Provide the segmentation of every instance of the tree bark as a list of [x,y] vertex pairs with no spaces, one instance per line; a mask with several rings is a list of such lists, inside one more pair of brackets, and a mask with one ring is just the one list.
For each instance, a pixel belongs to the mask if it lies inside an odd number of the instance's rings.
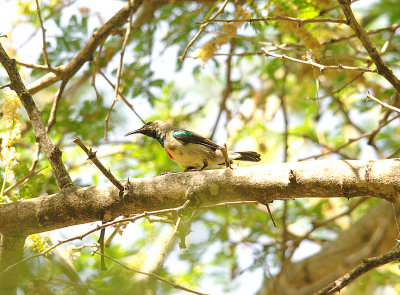
[[376,197],[392,201],[397,200],[400,189],[400,160],[393,159],[374,161],[358,161],[336,160],[308,161],[294,163],[272,164],[240,168],[203,171],[187,173],[176,173],[144,179],[135,179],[131,181],[128,195],[124,198],[120,198],[118,189],[110,185],[66,189],[56,194],[16,202],[0,206],[0,234],[26,235],[99,220],[111,220],[122,215],[136,214],[156,210],[181,206],[187,199],[194,198],[197,204],[206,205],[232,201],[257,201],[263,204],[276,200],[310,197],[319,198],[344,197]]

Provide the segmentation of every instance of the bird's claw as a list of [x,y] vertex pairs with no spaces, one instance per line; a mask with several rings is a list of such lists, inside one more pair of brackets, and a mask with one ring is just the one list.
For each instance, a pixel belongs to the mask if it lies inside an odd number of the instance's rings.
[[171,172],[165,171],[167,172],[162,172],[158,175],[160,176],[169,174],[173,174],[177,172]]

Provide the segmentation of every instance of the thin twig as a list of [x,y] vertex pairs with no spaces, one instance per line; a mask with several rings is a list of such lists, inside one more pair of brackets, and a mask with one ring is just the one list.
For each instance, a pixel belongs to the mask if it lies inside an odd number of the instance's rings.
[[261,48],[261,49],[264,53],[264,55],[287,60],[299,63],[308,65],[319,68],[321,71],[326,70],[345,70],[356,71],[369,72],[376,73],[378,72],[376,68],[357,67],[349,66],[345,66],[340,64],[338,65],[323,65],[316,62],[310,59],[304,60],[302,60],[288,56],[284,54],[279,55],[271,52],[265,48]]
[[36,7],[42,32],[42,33],[43,51],[45,63],[48,68],[52,68],[51,67],[48,57],[46,43],[46,38],[45,34],[46,30],[44,27],[43,22],[41,15],[40,7],[39,2],[40,1],[36,0]]
[[[339,150],[335,151],[332,150],[332,147],[326,144],[321,142],[318,138],[314,138],[314,137],[307,134],[299,134],[291,132],[290,135],[293,136],[301,137],[319,145],[323,150],[329,150],[331,154],[332,153],[338,154],[340,156],[345,159],[356,159],[356,157],[352,155],[348,154],[343,151]],[[304,160],[302,159],[298,160],[300,161]]]
[[[288,72],[288,67],[284,62],[284,75],[281,82],[282,84],[279,95],[283,115],[284,131],[284,141],[283,158],[283,162],[287,162],[289,155],[289,119],[286,102],[287,80]],[[282,216],[282,233],[281,250],[281,254],[282,272],[286,265],[286,251],[287,247],[286,244],[288,239],[287,218],[288,204],[289,200],[284,200],[284,206]]]
[[182,228],[182,219],[183,211],[188,207],[191,202],[191,200],[188,196],[188,194],[186,195],[187,199],[185,202],[176,213],[177,213],[178,216],[174,226],[173,231],[168,240],[166,249],[170,248],[168,246],[173,240],[176,234],[177,235],[179,233],[181,237],[181,242],[180,244],[181,248],[186,248],[185,239],[185,238],[188,233],[187,231],[183,232],[180,232],[179,229]]
[[96,96],[96,102],[99,103],[100,101],[100,96],[98,91],[96,87],[95,81],[97,70],[98,68],[99,70],[99,65],[101,54],[103,48],[104,42],[102,42],[99,47],[99,49],[96,56],[96,59],[92,62],[93,66],[92,75],[92,79],[91,84],[94,89]]
[[273,216],[268,203],[265,204],[266,207],[272,222],[274,226],[274,227],[278,227],[277,226],[273,218]]
[[118,95],[121,77],[122,70],[123,64],[123,60],[125,52],[126,47],[131,33],[132,15],[129,18],[129,20],[125,34],[124,38],[123,43],[120,54],[120,59],[117,71],[116,82],[114,95],[114,99],[117,100],[118,99]]
[[287,246],[286,244],[288,240],[288,236],[287,219],[288,204],[288,200],[284,200],[284,205],[282,215],[282,230],[281,234],[282,236],[282,240],[280,244],[281,257],[281,273],[285,270],[287,262],[286,258],[286,254]]
[[230,95],[232,91],[232,83],[231,79],[232,65],[232,56],[234,55],[234,51],[236,42],[234,39],[231,39],[230,44],[230,50],[228,56],[226,60],[226,64],[227,68],[226,71],[225,88],[222,93],[222,97],[219,108],[219,112],[213,128],[209,138],[212,140],[214,136],[223,111],[226,111],[226,102]]
[[131,268],[125,265],[113,258],[107,255],[96,252],[97,255],[102,255],[108,259],[112,261],[126,269],[143,275],[149,276],[167,284],[172,287],[176,289],[182,290],[191,293],[201,295],[207,295],[207,293],[204,293],[193,290],[180,285],[169,281],[155,274],[145,272]]
[[35,145],[35,149],[32,163],[27,175],[22,178],[15,183],[10,186],[4,191],[4,195],[8,195],[9,192],[14,188],[27,181],[31,178],[45,169],[46,169],[46,167],[41,169],[37,171],[35,171],[35,169],[39,160],[40,148],[40,143],[36,142]]
[[[390,42],[392,41],[395,35],[398,28],[395,28],[391,33],[389,37],[385,42],[380,51],[380,54],[384,55],[389,47]],[[370,145],[374,145],[374,142],[375,138],[379,131],[376,131],[378,132],[374,132],[369,138],[368,143]],[[383,118],[380,120],[380,124],[381,123],[387,120],[391,114],[392,112],[390,109],[389,111],[385,113]],[[400,95],[396,92],[393,99],[394,100],[394,104],[397,105],[399,101],[400,97]],[[390,155],[389,158],[393,157],[396,153],[397,155],[397,151],[396,151]]]
[[396,107],[390,105],[386,103],[381,101],[375,97],[373,96],[368,92],[367,93],[367,98],[372,100],[383,106],[383,107],[395,112],[400,113],[400,109]]
[[31,170],[23,177],[5,189],[3,194],[6,196],[11,190],[20,185],[24,183],[36,175],[41,172],[47,168],[42,168],[42,169],[35,171]]
[[[363,76],[365,72],[358,73],[355,77],[348,81],[338,88],[327,94],[318,98],[320,100],[329,97],[333,97],[335,93],[336,94],[340,92],[348,86],[351,85],[353,85],[353,81],[354,82]],[[310,98],[316,100],[318,99],[315,96],[314,98]]]
[[59,103],[62,98],[63,94],[63,93],[68,82],[68,80],[62,80],[62,82],[56,94],[56,96],[53,103],[48,121],[46,128],[46,132],[50,132],[49,131],[56,122],[56,116]]
[[[133,105],[129,103],[125,96],[119,91],[118,93],[120,97],[123,101],[133,112],[142,122],[143,124],[147,124],[146,123],[142,118],[135,110],[133,107]],[[97,68],[97,70],[100,74],[114,90],[115,86],[101,70]]]
[[348,0],[338,0],[339,3],[349,23],[349,25],[353,30],[361,42],[376,66],[377,72],[385,78],[395,89],[398,94],[400,94],[400,81],[389,67],[385,63],[382,58],[380,54],[369,38],[366,31],[363,28],[358,22],[355,17],[350,6],[351,2]]
[[0,86],[0,89],[4,89],[4,88],[12,86],[11,85],[11,83],[10,83]]
[[241,22],[248,22],[253,23],[251,22],[273,21],[289,21],[296,22],[301,26],[302,24],[309,23],[333,23],[348,24],[348,21],[342,19],[326,18],[320,18],[306,19],[298,18],[283,16],[275,15],[277,16],[260,18],[236,19],[218,19],[208,20],[197,24],[204,24],[214,22],[232,23]]
[[387,157],[385,158],[391,159],[389,158],[394,158],[400,151],[400,147],[398,148],[391,154]]
[[[227,57],[236,56],[241,56],[239,57],[247,56],[258,55],[262,55],[264,54],[261,50],[259,51],[248,52],[236,53],[220,53],[218,52],[213,55],[216,56],[229,56]],[[234,39],[233,37],[232,40]]]
[[[192,38],[185,48],[183,53],[179,58],[180,61],[183,61],[186,56],[189,49],[199,37],[201,34],[205,29],[208,26],[209,22],[202,24],[199,29],[195,36]],[[224,11],[225,7],[229,1],[230,0],[225,0],[224,2],[218,10],[213,14],[209,20],[209,21],[214,19]]]
[[96,156],[96,152],[93,152],[91,148],[89,149],[84,145],[79,137],[75,137],[73,141],[76,144],[88,155],[88,160],[90,160],[103,174],[108,179],[117,187],[120,192],[121,192],[125,189],[124,188],[120,182],[116,179],[110,171],[106,169],[98,159]]
[[[335,10],[340,7],[340,5],[336,5],[334,6],[333,6],[320,10],[319,15],[320,16],[324,15],[325,14],[334,10]],[[352,0],[351,3],[355,3],[356,2],[360,0]]]
[[[333,95],[332,98],[336,101],[338,105],[340,110],[345,118],[346,123],[354,127],[360,134],[364,134],[365,132],[365,130],[356,124],[351,118],[348,111],[347,111],[345,106],[340,98],[335,95]],[[377,154],[378,154],[380,158],[383,158],[384,156],[381,150],[377,147],[375,143],[371,142],[372,143],[369,143],[375,150]]]
[[[372,35],[387,31],[391,31],[391,32],[395,31],[400,27],[400,23],[395,23],[395,24],[385,27],[383,27],[379,29],[367,30],[366,33],[368,35]],[[334,44],[335,43],[349,40],[357,37],[357,35],[355,34],[351,34],[351,35],[343,37],[341,37],[322,42],[321,45],[325,46],[326,45]],[[299,44],[292,44],[294,45],[303,47],[303,45]]]
[[380,123],[376,130],[370,131],[363,134],[355,138],[350,139],[344,144],[336,148],[333,148],[326,152],[321,153],[317,155],[306,157],[299,160],[300,161],[302,161],[310,159],[316,159],[332,153],[336,153],[338,152],[345,147],[363,138],[371,136],[373,133],[378,131],[382,128],[387,125],[394,120],[399,118],[400,116],[400,115],[398,115],[385,122]]
[[400,229],[398,221],[395,207],[394,202],[391,203],[392,207],[394,219],[394,223],[395,222],[398,234],[397,237],[397,242],[399,242],[400,236]]
[[[284,49],[289,47],[304,48],[305,46],[304,44],[287,42],[287,43],[282,44],[278,45],[275,45],[270,42],[265,42],[253,40],[250,38],[238,35],[237,34],[234,38],[248,41],[253,43],[254,44],[258,44],[262,46],[273,46],[277,49]],[[368,35],[372,35],[387,31],[394,32],[400,27],[400,23],[395,23],[395,24],[385,27],[383,27],[379,29],[367,30],[366,33]],[[320,43],[323,46],[329,45],[340,42],[349,40],[357,37],[356,33],[351,35],[328,40],[329,41],[324,41]]]
[[358,141],[363,138],[370,136],[373,133],[371,132],[367,132],[365,133],[360,135],[360,136],[353,138],[349,139],[347,142],[336,148],[333,148],[326,152],[321,153],[313,156],[309,156],[301,159],[298,160],[300,161],[304,161],[310,159],[315,159],[328,155],[332,153],[336,153],[342,149],[353,143]]
[[396,247],[388,252],[378,256],[371,258],[367,258],[363,259],[362,263],[356,267],[348,273],[340,278],[336,280],[315,294],[319,295],[326,295],[333,294],[338,292],[350,283],[365,273],[373,269],[393,261],[400,259],[400,248],[397,244]]
[[[64,8],[66,8],[71,6],[78,0],[68,0],[70,1],[65,1],[57,3],[57,5],[53,7],[52,11],[46,15],[44,19],[45,21],[49,19],[54,19],[52,18],[60,14],[62,10],[63,12]],[[35,28],[35,30],[22,42],[15,48],[15,52],[19,52],[21,48],[25,47],[26,44],[31,41],[33,37],[35,37],[36,34],[39,30],[39,28]]]
[[109,124],[109,119],[114,106],[116,102],[116,100],[113,100],[113,101],[109,109],[105,119],[105,128],[104,135],[103,139],[106,141],[107,140],[107,136]]
[[[101,264],[100,268],[102,271],[106,271],[107,269],[105,264],[104,255],[104,248],[105,244],[104,240],[105,236],[105,232],[106,228],[102,228],[100,231],[100,235],[98,240],[100,251],[101,256],[100,263]],[[104,224],[104,220],[102,223]]]
[[128,224],[128,222],[126,222],[116,226],[111,234],[112,235],[109,235],[104,244],[105,247],[110,247],[111,243],[115,236],[119,233],[121,234],[121,227]]
[[[390,36],[386,41],[382,47],[380,51],[381,55],[385,54],[388,48],[390,43],[393,39],[395,35],[397,28],[396,29],[392,31]],[[374,144],[374,140],[378,132],[375,132],[375,133],[371,135],[368,141],[369,146]],[[387,120],[391,114],[393,112],[389,111],[387,112],[386,112],[384,116],[380,121],[380,123]],[[397,104],[400,97],[398,93],[396,91],[394,98],[394,103]]]
[[25,67],[32,68],[32,69],[44,71],[49,72],[56,74],[56,75],[60,73],[60,69],[56,67],[48,67],[45,65],[40,65],[28,63],[23,62],[19,61],[16,61],[17,64]]
[[354,211],[357,207],[367,200],[366,198],[360,198],[360,199],[353,202],[349,204],[348,208],[343,212],[322,221],[312,221],[312,223],[313,227],[306,233],[293,241],[293,245],[291,246],[291,250],[287,258],[290,261],[296,250],[300,244],[300,243],[306,239],[309,239],[312,233],[316,231],[318,229],[344,216],[350,215],[350,213]]
[[132,14],[129,18],[129,21],[126,29],[124,38],[123,43],[120,54],[120,59],[117,71],[116,82],[116,84],[114,88],[114,98],[109,110],[109,111],[105,119],[105,129],[104,140],[107,140],[108,124],[112,109],[118,99],[119,95],[119,91],[121,75],[123,64],[123,59],[128,40],[131,32],[132,16]]

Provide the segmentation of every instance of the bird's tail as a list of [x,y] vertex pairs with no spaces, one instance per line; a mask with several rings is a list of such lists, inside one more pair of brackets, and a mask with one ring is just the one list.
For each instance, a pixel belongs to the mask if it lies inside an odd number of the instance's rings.
[[244,152],[235,152],[241,156],[235,159],[236,160],[242,161],[246,161],[259,162],[261,159],[261,155],[259,153],[251,151],[248,151]]

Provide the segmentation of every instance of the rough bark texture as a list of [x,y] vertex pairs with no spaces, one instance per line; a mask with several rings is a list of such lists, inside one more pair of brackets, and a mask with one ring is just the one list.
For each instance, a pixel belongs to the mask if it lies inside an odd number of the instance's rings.
[[121,199],[117,189],[110,185],[66,189],[59,193],[21,201],[0,206],[0,232],[4,234],[31,234],[102,219],[110,220],[118,216],[180,206],[189,198],[195,198],[197,204],[212,204],[229,201],[243,201],[254,200],[263,203],[275,200],[309,197],[325,198],[336,197],[344,197],[349,198],[359,196],[376,197],[392,201],[398,199],[400,184],[400,160],[360,161],[324,160],[293,163],[263,165],[244,168],[213,170],[188,173],[178,173],[131,181],[129,196]]

